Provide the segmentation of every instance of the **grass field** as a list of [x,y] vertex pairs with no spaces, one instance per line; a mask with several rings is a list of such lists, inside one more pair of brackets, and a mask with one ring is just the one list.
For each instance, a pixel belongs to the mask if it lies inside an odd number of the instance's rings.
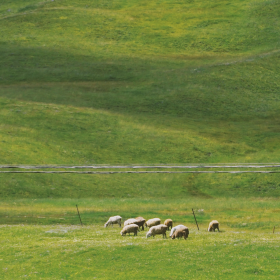
[[[137,279],[142,276],[151,279],[185,279],[186,275],[191,279],[278,279],[280,275],[279,264],[279,254],[276,253],[279,246],[279,233],[272,238],[272,233],[253,233],[246,230],[222,232],[215,234],[210,234],[204,231],[197,232],[191,230],[189,240],[164,240],[160,236],[153,239],[146,239],[142,231],[137,238],[132,236],[122,237],[119,233],[119,229],[108,229],[92,226],[81,227],[75,226],[5,226],[0,228],[2,237],[6,239],[6,243],[1,245],[2,249],[0,254],[3,270],[2,275],[8,279],[18,279],[22,278],[33,279],[110,279],[114,278],[118,279],[125,278]],[[29,240],[31,235],[35,239],[31,244]]]
[[[30,279],[81,279],[86,278],[95,279],[128,278],[137,279],[141,274],[150,279],[183,279],[187,276],[192,279],[241,279],[278,279],[280,275],[279,264],[280,260],[278,252],[280,233],[279,223],[273,234],[273,227],[279,222],[279,201],[275,199],[210,199],[193,198],[172,200],[166,199],[98,199],[24,200],[9,202],[1,202],[1,212],[11,216],[6,218],[18,225],[4,225],[0,227],[0,231],[2,239],[0,257],[4,277],[8,279],[18,279],[26,277]],[[156,217],[163,219],[172,217],[176,225],[182,223],[188,225],[190,233],[188,240],[180,240],[162,239],[162,236],[146,239],[146,230],[139,233],[137,237],[131,236],[122,237],[118,226],[104,228],[103,225],[108,216],[117,213],[126,218],[142,215],[147,218]],[[207,233],[208,220],[219,217],[221,232]],[[79,219],[76,213],[75,203],[79,203],[79,209],[84,226],[79,226]],[[191,211],[193,206],[199,226],[198,232]]]
[[[260,163],[279,162],[280,54],[279,30],[280,2],[275,0],[218,0],[214,2],[203,0],[113,0],[58,0],[50,1],[28,0],[0,0],[0,164],[67,164],[72,165],[120,164]],[[279,202],[280,190],[278,174],[118,174],[111,175],[43,174],[0,174],[0,234],[1,238],[0,273],[4,279],[112,279],[145,277],[151,279],[211,279],[279,279],[279,274]],[[109,216],[118,214],[126,218],[134,216],[173,218],[176,223],[185,223],[192,231],[188,240],[147,239],[142,231],[138,237],[121,237],[117,228],[104,229],[103,225]],[[221,222],[222,233],[208,234],[205,229],[212,218]],[[81,227],[75,210],[78,203],[85,226]],[[190,208],[195,210],[201,229],[197,231]]]

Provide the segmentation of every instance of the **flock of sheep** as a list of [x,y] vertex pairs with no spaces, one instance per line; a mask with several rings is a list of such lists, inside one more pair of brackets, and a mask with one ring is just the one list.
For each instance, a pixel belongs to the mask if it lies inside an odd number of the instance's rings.
[[[127,234],[134,233],[137,237],[137,233],[141,227],[144,231],[144,225],[149,228],[149,230],[146,235],[147,238],[153,236],[162,234],[166,239],[166,232],[170,227],[171,231],[169,237],[173,238],[172,239],[184,237],[185,240],[189,234],[189,230],[186,226],[182,225],[178,225],[173,228],[173,222],[170,218],[165,220],[164,224],[161,224],[161,219],[157,218],[150,219],[146,221],[143,217],[133,218],[129,219],[124,222],[124,226],[120,233],[122,236]],[[120,216],[114,216],[109,218],[109,220],[105,223],[104,227],[106,228],[110,225],[117,224],[121,227],[121,223],[122,217]],[[219,232],[219,222],[216,220],[214,220],[209,223],[208,231],[215,231],[217,228]]]

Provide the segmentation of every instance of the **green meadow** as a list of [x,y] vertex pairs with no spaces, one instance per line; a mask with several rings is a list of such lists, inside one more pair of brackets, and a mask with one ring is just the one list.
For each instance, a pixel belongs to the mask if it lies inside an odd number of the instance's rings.
[[[10,217],[2,216],[1,220],[6,222],[0,226],[1,242],[0,262],[4,279],[86,279],[118,279],[125,278],[138,279],[141,275],[151,279],[183,279],[187,276],[192,279],[278,279],[280,275],[279,263],[280,259],[278,251],[280,239],[280,227],[274,227],[279,222],[279,199],[256,199],[232,198],[206,199],[200,198],[176,199],[104,199],[67,199],[15,200],[12,205],[8,202],[1,202],[1,213]],[[138,232],[138,236],[121,236],[119,226],[104,228],[103,225],[109,216],[116,213],[121,214],[124,219],[141,215],[147,218],[159,217],[163,220],[171,216],[176,226],[182,223],[188,225],[190,232],[188,239],[171,240],[170,238],[164,239],[160,236],[146,239],[147,230]],[[211,233],[207,232],[208,221],[218,217],[220,224],[220,232]],[[81,227],[74,203],[78,203],[82,221],[84,225]],[[193,206],[199,226],[198,231],[192,215]],[[204,208],[194,208],[199,206]]]
[[[0,0],[0,165],[91,165],[112,164],[123,165],[257,163],[278,163],[280,154],[279,140],[280,76],[280,0],[218,0],[213,2],[204,0],[93,0],[58,0],[50,1],[28,0]],[[119,279],[127,278],[169,279],[279,279],[279,243],[280,181],[279,173],[267,174],[102,174],[95,175],[65,174],[16,174],[0,173],[0,274],[3,279]],[[146,231],[134,236],[121,237],[119,227],[103,228],[104,223],[112,215],[120,215],[125,219],[138,216],[149,218],[172,218],[176,224],[186,224],[191,231],[188,240],[164,240],[161,236],[145,239]],[[207,233],[207,225],[213,219],[220,220],[221,233]],[[80,226],[75,205],[78,205],[84,226]],[[200,229],[196,227],[192,213],[193,207]]]

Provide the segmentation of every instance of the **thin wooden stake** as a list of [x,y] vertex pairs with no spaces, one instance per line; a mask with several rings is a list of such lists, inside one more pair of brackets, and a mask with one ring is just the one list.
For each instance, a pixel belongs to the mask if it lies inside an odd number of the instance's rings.
[[199,230],[199,228],[195,215],[193,208],[192,209],[192,210],[194,217],[198,230]]
[[273,232],[274,234],[275,228],[275,227],[274,225]]
[[76,206],[79,217],[81,225],[82,226],[83,226],[80,215],[77,204]]

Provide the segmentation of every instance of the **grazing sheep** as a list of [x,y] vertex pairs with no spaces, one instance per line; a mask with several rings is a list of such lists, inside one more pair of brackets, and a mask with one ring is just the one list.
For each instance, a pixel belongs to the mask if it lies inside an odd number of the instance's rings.
[[125,235],[127,234],[125,233],[129,233],[129,235],[133,232],[135,237],[135,234],[137,237],[137,231],[139,231],[139,229],[138,225],[134,224],[130,224],[130,225],[125,226],[120,233],[122,236]]
[[168,228],[168,231],[170,226],[172,230],[173,222],[171,219],[166,219],[164,223]]
[[106,222],[104,226],[105,228],[109,226],[110,225],[112,225],[113,228],[113,224],[119,224],[120,228],[121,226],[121,221],[122,217],[120,216],[112,216],[114,217],[110,217],[108,221]]
[[124,226],[131,224],[136,224],[134,223],[138,221],[137,220],[133,218],[131,218],[129,219],[124,222]]
[[154,218],[152,219],[148,219],[150,220],[146,221],[145,226],[151,228],[153,226],[159,225],[161,222],[162,221],[158,218]]
[[[171,230],[173,231],[171,236],[170,236],[173,240],[176,236],[177,238],[176,233],[177,231],[181,231],[185,232],[184,238],[186,238],[184,239],[188,238],[189,234],[189,230],[186,226],[180,225],[178,229],[177,227],[174,232],[173,230],[174,228]],[[173,239],[174,234],[175,236]]]
[[178,225],[174,227],[171,229],[171,231],[169,237],[171,237],[176,230],[180,228],[187,228],[183,225]]
[[134,218],[138,221],[134,223],[137,224],[139,227],[140,229],[142,226],[142,230],[144,230],[144,225],[146,221],[143,217],[136,217],[138,218]]
[[188,237],[185,229],[179,228],[181,229],[177,229],[173,234],[171,238],[173,239],[177,238],[184,237],[184,239],[188,239],[186,238]]
[[219,232],[219,222],[216,220],[214,220],[210,222],[209,225],[208,230],[209,232],[214,231],[215,233],[215,229],[218,229]]
[[162,224],[159,225],[155,226],[152,226],[149,230],[146,235],[146,238],[153,236],[153,237],[158,234],[162,234],[164,239],[164,236],[166,239],[166,236],[167,226]]

